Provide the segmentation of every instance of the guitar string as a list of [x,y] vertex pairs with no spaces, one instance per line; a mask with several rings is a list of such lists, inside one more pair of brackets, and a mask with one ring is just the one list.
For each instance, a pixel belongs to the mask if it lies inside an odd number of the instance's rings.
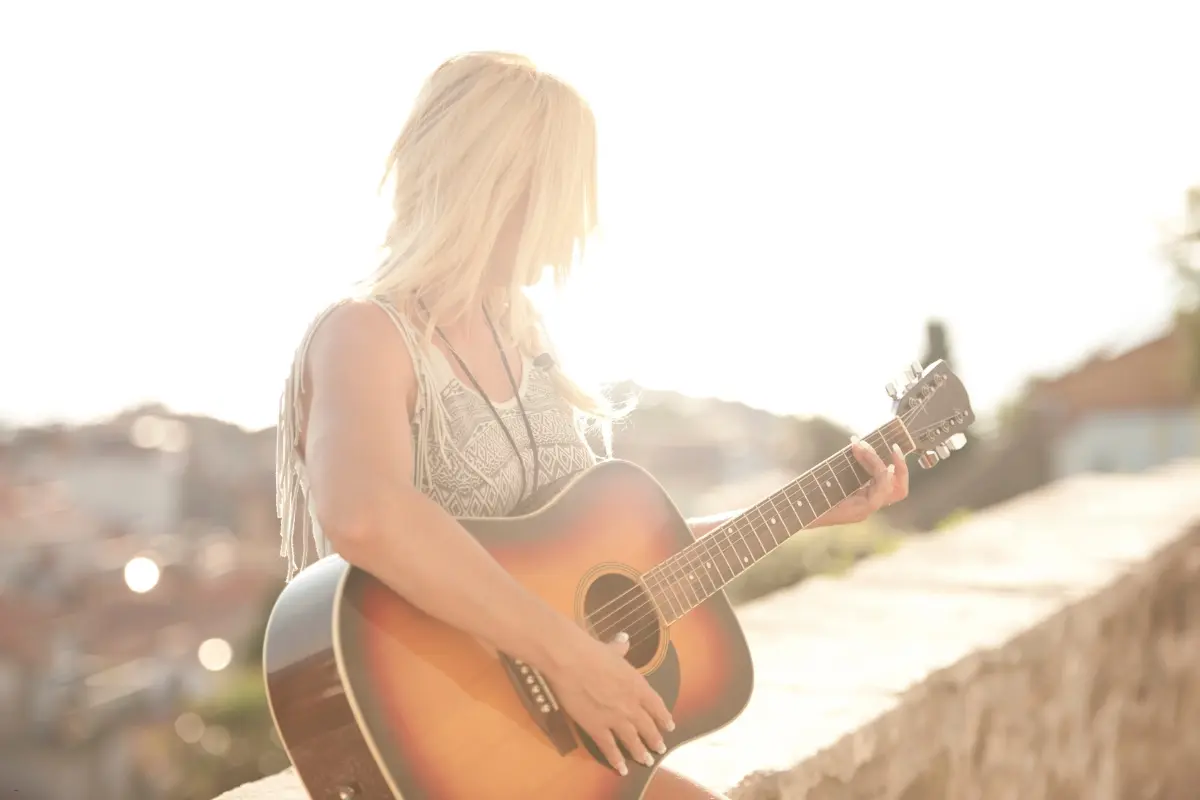
[[[748,520],[741,522],[751,511],[757,512],[766,522],[766,518],[761,507],[764,502],[770,501],[772,506],[778,515],[778,508],[774,506],[773,500],[770,499],[773,495],[765,501],[761,501],[753,507],[742,514],[719,527],[706,536],[689,545],[666,561],[664,564],[675,561],[681,554],[688,558],[688,562],[695,567],[695,563],[688,554],[688,551],[694,550],[696,556],[701,555],[699,551],[702,548],[705,554],[711,556],[713,552],[712,547],[716,540],[712,538],[714,534],[721,533],[725,534],[726,544],[732,544],[734,555],[737,555],[736,548],[736,544],[729,535],[729,530],[736,532],[742,543],[747,545],[747,551],[753,554],[749,547],[749,540],[744,531],[740,530],[743,526],[747,527],[753,533],[766,554],[766,548],[753,521]],[[833,454],[823,462],[812,468],[805,476],[801,476],[794,484],[789,486],[776,494],[783,494],[790,504],[793,498],[787,494],[796,488],[800,488],[803,495],[805,486],[812,489],[812,484],[805,484],[804,479],[816,472],[819,468],[840,457],[845,462],[849,464],[851,468],[851,472],[857,479],[856,468],[856,461],[852,461],[848,449],[843,449],[837,453]],[[656,588],[661,590],[665,587],[669,590],[671,586],[680,587],[691,583],[680,583],[678,578],[683,577],[684,573],[681,568],[676,567],[676,574],[671,576],[654,574],[660,572],[663,565],[660,564],[641,577],[650,576],[654,581],[655,586],[651,586],[649,581],[645,582],[646,588],[652,592]],[[884,432],[890,427],[893,427],[897,421],[904,422],[906,417],[909,420],[924,410],[924,403],[903,413],[899,417],[894,418],[876,431],[864,438],[868,441],[872,436],[877,434],[883,440],[886,450],[888,446],[887,438]],[[587,616],[584,621],[593,622],[594,617],[608,607],[635,593],[640,596],[634,600],[644,597],[636,586],[618,596]],[[697,604],[687,604],[687,593],[682,591],[677,592],[671,591],[662,591],[663,596],[670,600],[673,594],[677,601],[681,594],[685,601],[681,606],[687,605],[688,606],[683,613],[693,608],[712,594],[700,599],[693,590],[692,594],[697,598]],[[727,556],[727,550],[720,545],[720,543],[716,543],[717,548],[716,552],[724,558],[734,577],[742,573],[735,571]],[[813,521],[822,516],[843,500],[849,497],[853,492],[848,494],[843,491],[843,496],[837,503],[833,503],[823,512],[815,517]],[[607,619],[627,607],[630,603],[626,603],[625,605],[613,612],[605,615],[602,619]],[[834,476],[836,480],[841,473],[835,468],[830,466],[830,471]],[[930,428],[942,424],[943,420],[934,425],[925,427],[920,429],[922,433]],[[904,428],[900,432],[907,434],[911,441],[913,435]],[[795,512],[795,507],[792,512],[799,522],[799,514]],[[777,545],[781,543],[774,541],[774,535],[771,534],[772,541]],[[814,477],[810,477],[809,480],[814,481],[819,481]],[[766,526],[768,531],[770,531],[769,521]],[[719,565],[717,571],[721,576]],[[838,480],[839,488],[841,488],[840,480]],[[805,494],[804,500],[807,501],[807,495]],[[828,496],[825,497],[828,503]],[[738,563],[743,563],[740,559]],[[724,582],[724,576],[722,575],[722,579]],[[673,607],[670,611],[674,612]],[[811,525],[811,521],[807,524]],[[653,601],[653,597],[649,598]]]
[[[650,597],[644,594],[639,594],[636,611],[645,612],[631,620],[624,620],[622,626],[612,626],[618,630],[624,630],[629,636],[631,648],[652,636],[642,636],[643,631],[653,629],[653,635],[657,634],[659,629],[658,620],[660,612]],[[715,591],[688,608],[674,620],[666,623],[668,627],[688,612],[696,607],[713,595]],[[622,610],[626,610],[635,603],[631,602],[625,604]],[[739,532],[739,536],[744,540],[745,534]],[[650,620],[649,624],[642,624],[646,619]],[[923,432],[929,428],[923,428],[917,432]]]
[[[780,490],[777,494],[783,494],[788,501],[793,507],[793,512],[799,521],[799,514],[795,509],[797,503],[793,501],[803,499],[799,504],[802,508],[804,503],[808,501],[808,493],[804,489],[812,489],[819,490],[823,498],[828,502],[828,497],[820,486],[820,480],[813,475],[822,467],[827,465],[835,459],[841,458],[851,469],[843,471],[839,469],[842,465],[831,466],[830,469],[841,488],[840,475],[848,476],[852,475],[857,479],[855,471],[856,461],[852,461],[847,449],[844,448],[809,470],[796,481]],[[671,563],[681,555],[686,555],[692,547],[703,547],[709,556],[714,555],[711,546],[716,542],[711,537],[720,534],[726,534],[727,542],[732,543],[728,538],[728,530],[740,527],[737,521],[743,518],[752,511],[757,509],[757,505],[719,526],[707,535],[697,540],[669,558],[662,563]],[[585,616],[585,621],[594,627],[600,623],[623,611],[627,607],[628,603],[608,613],[600,615],[607,609],[634,594],[639,595],[635,600],[645,597],[636,585],[589,614]],[[652,593],[655,588],[661,589],[669,585],[665,575],[661,577],[657,574],[661,569],[662,565],[658,565],[643,575],[643,579],[649,577],[654,580],[655,585],[651,586],[649,581],[644,581],[647,587]],[[893,425],[896,420],[892,420],[876,431],[866,437],[863,441],[869,441],[873,436],[882,439],[885,450],[890,446],[883,432],[885,428]],[[719,545],[716,553],[724,558],[730,571],[734,573],[734,577],[739,574],[727,557],[727,550]],[[829,503],[827,510],[815,516],[813,521],[836,506],[836,503]],[[676,579],[672,576],[669,583],[677,583]],[[670,598],[669,594],[664,590],[663,595]],[[852,492],[844,495],[842,499],[848,497]],[[682,577],[683,573],[679,571],[677,576]],[[753,527],[753,523],[749,523],[749,527]],[[739,556],[737,562],[742,563]],[[743,541],[749,541],[743,536]],[[763,546],[764,552],[767,547]],[[796,489],[800,490],[798,495]],[[761,546],[762,541],[758,539]],[[809,507],[813,508],[810,502]]]
[[[663,563],[652,569],[648,574],[667,599],[683,597],[683,605],[694,606],[683,587],[689,587],[691,595],[699,603],[718,590],[711,576],[714,551],[724,559],[732,575],[731,580],[747,568],[736,569],[727,554],[731,551],[739,565],[755,563],[793,534],[786,531],[782,542],[777,538],[775,525],[784,523],[784,511],[790,511],[803,530],[868,483],[859,477],[861,466],[847,448],[825,460],[832,463],[824,476],[801,477],[684,548],[664,564],[668,565],[664,575]],[[800,512],[806,502],[811,510],[816,511],[809,498],[814,483],[828,505],[825,511],[814,514],[813,519],[805,523]],[[885,451],[889,450],[888,438],[884,430],[888,425],[863,439],[879,455],[878,449],[872,440],[876,436],[881,439]],[[831,504],[824,488],[834,488],[827,478],[821,487],[821,477],[832,477],[843,496]],[[705,590],[703,581],[696,578],[699,566],[714,586],[712,593]],[[745,546],[746,554],[739,556],[735,543],[728,534],[735,531]],[[847,492],[843,483],[845,477],[862,484]],[[760,526],[751,516],[757,513],[771,543],[765,543]],[[723,586],[727,581],[716,560],[716,572]],[[781,496],[786,503],[782,510],[775,502],[775,496]],[[729,549],[722,547],[719,535],[725,535],[725,543],[733,546]],[[761,555],[755,555],[752,545],[756,541],[761,549]],[[704,597],[699,596],[695,586],[705,593]]]
[[[701,598],[693,588],[691,592],[697,602],[691,603],[687,598],[687,592],[683,587],[692,585],[694,579],[684,582],[678,580],[686,575],[675,560],[682,555],[691,566],[703,565],[703,560],[698,564],[693,560],[693,556],[707,555],[711,558],[714,552],[725,560],[734,577],[745,571],[746,567],[739,571],[735,570],[727,554],[732,552],[739,563],[745,563],[736,551],[737,541],[729,534],[733,532],[752,555],[747,534],[752,532],[766,555],[767,549],[754,522],[744,519],[751,512],[757,512],[766,519],[760,505],[771,500],[769,496],[766,501],[762,501],[754,506],[683,549],[663,563],[675,566],[676,575],[660,574],[663,564],[653,568],[644,575],[643,579],[649,576],[653,581],[653,586],[649,580],[642,583],[650,594],[640,591],[641,586],[634,586],[585,617],[585,621],[594,628],[600,623],[610,619],[617,614],[627,612],[631,606],[641,607],[646,605],[648,600],[651,606],[652,612],[659,610],[652,594],[657,589],[668,600],[674,599],[674,605],[679,605],[683,610],[676,620],[716,593],[717,589],[714,584],[714,591]],[[857,479],[856,466],[848,449],[844,448],[811,469],[793,483],[776,493],[784,496],[793,506],[793,515],[800,521],[793,500],[803,495],[805,502],[808,498],[803,489],[817,487],[828,503],[828,499],[814,474],[822,467],[839,458],[851,468],[847,470],[839,470],[840,464],[829,466],[829,470],[842,489],[839,476],[852,475]],[[923,405],[903,413],[863,439],[868,442],[873,437],[877,436],[883,440],[885,450],[890,449],[885,431],[896,423],[912,417],[924,410]],[[846,493],[843,488],[843,497],[835,503],[830,503],[828,508],[807,524],[810,525],[853,493]],[[628,600],[616,609],[596,619],[599,614],[611,606],[629,597],[634,594],[633,600]],[[713,538],[717,534],[724,534],[724,543]],[[781,543],[774,541],[774,535],[770,535],[775,546]],[[796,489],[800,489],[800,495],[795,494]],[[679,602],[679,597],[683,597],[683,602]],[[769,522],[766,527],[770,533]],[[716,571],[721,575],[719,566]],[[776,516],[780,515],[776,507]],[[669,609],[674,614],[674,608]],[[611,626],[615,629],[620,626]],[[806,478],[810,483],[805,483]]]
[[[808,499],[808,494],[804,489],[815,489],[821,492],[821,496],[828,502],[828,497],[820,486],[820,479],[814,475],[820,468],[839,458],[851,468],[844,472],[840,470],[841,464],[829,468],[836,480],[845,475],[852,475],[857,479],[855,471],[856,461],[851,461],[852,457],[848,448],[843,448],[806,472],[795,481],[782,489],[776,494],[784,494],[786,498],[793,506],[793,511],[799,521],[799,514],[794,512],[797,504],[793,501],[803,496],[803,501],[798,505],[802,506]],[[757,505],[719,526],[707,535],[687,546],[662,563],[666,564],[697,545],[707,545],[712,536],[724,532],[729,528],[739,527],[737,521],[743,518],[752,511],[757,509]],[[601,612],[638,590],[636,586],[600,607],[586,616],[584,621],[594,623],[609,618],[612,614],[607,614],[599,619],[595,619]],[[887,427],[892,427],[897,420],[894,419],[863,439],[869,442],[871,438],[876,436],[883,441],[885,452],[890,447],[884,431]],[[641,577],[658,577],[653,574],[660,570],[663,565],[660,564],[650,570]],[[830,503],[826,511],[814,517],[814,521],[828,511],[835,507],[837,503]],[[731,571],[735,571],[732,564],[726,559]],[[660,579],[656,582],[660,585],[665,585],[665,581]],[[843,500],[854,492],[848,494],[843,491]],[[800,489],[800,495],[795,494],[796,489]],[[759,503],[767,502],[770,498]],[[839,488],[842,488],[839,479]],[[813,508],[810,502],[809,507]],[[788,496],[789,491],[792,495]]]
[[[707,535],[696,540],[642,576],[650,592],[658,591],[673,606],[694,606],[692,599],[702,602],[694,586],[695,574],[700,572],[711,577],[713,567],[723,583],[727,581],[719,565],[723,559],[732,578],[746,569],[737,567],[747,560],[733,548],[720,546],[736,544],[728,536],[730,531],[746,532],[741,536],[749,555],[754,556],[752,543],[756,542],[764,555],[780,544],[771,521],[784,519],[786,510],[805,528],[838,504],[829,502],[826,511],[818,513],[810,498],[829,499],[818,478],[810,478],[808,482],[800,481],[784,487],[773,495],[719,526]],[[854,494],[843,487],[852,478],[858,482],[857,462],[851,462],[852,455],[840,452],[843,463],[832,464],[824,474],[836,483],[844,498]],[[598,624],[609,619],[621,610],[612,611],[596,619],[602,608],[588,616],[588,622]],[[814,518],[804,523],[802,509],[806,503]],[[783,512],[774,502],[775,495],[781,495]],[[762,525],[751,518],[755,512],[762,518]],[[770,541],[770,545],[763,539],[763,528]],[[826,479],[827,488],[832,492],[832,484]],[[769,503],[770,509],[762,508]],[[886,437],[882,437],[886,448]]]
[[[732,563],[744,564],[743,558],[736,552],[736,543],[729,535],[730,531],[738,533],[741,540],[747,547],[747,551],[752,553],[746,533],[753,533],[763,551],[763,556],[772,549],[765,545],[754,522],[749,521],[738,523],[737,521],[756,511],[762,516],[762,512],[756,505],[720,526],[705,536],[698,539],[678,552],[664,563],[674,563],[675,559],[683,556],[691,567],[703,567],[705,559],[710,563],[715,562],[714,555],[719,555],[726,562],[728,569],[733,575],[729,580],[744,572],[746,568],[738,571]],[[660,575],[662,564],[643,574],[644,583],[651,596],[657,589],[667,600],[675,599],[670,605],[678,605],[684,609],[683,614],[717,592],[717,587],[703,598],[699,597],[693,588],[692,593],[696,600],[695,604],[690,602],[682,586],[692,586],[692,580],[685,583],[680,580],[686,574],[681,568],[676,570],[676,575]],[[584,620],[594,628],[627,610],[631,604],[645,605],[646,600],[654,601],[637,587],[633,587],[586,616]],[[809,499],[802,486],[794,483],[780,490],[775,494],[782,494],[793,507],[793,514],[800,522],[800,515],[796,507],[802,507]],[[851,456],[843,450],[826,460],[843,457],[850,469],[841,469],[842,465],[831,466],[830,469],[841,488],[841,477],[858,477],[855,469],[857,462],[850,462]],[[611,606],[630,596],[637,595],[633,599],[616,609],[597,617]],[[818,514],[807,524],[802,524],[802,528],[810,525],[841,502],[831,503],[825,511]],[[776,540],[767,522],[767,530],[775,547],[782,543]],[[689,555],[689,550],[699,557],[708,556],[698,562]],[[722,584],[727,583],[718,565],[717,573],[722,579]],[[879,433],[879,437],[883,439],[886,448],[888,446],[886,437]],[[712,537],[722,535],[726,538],[724,542]],[[819,469],[826,462],[823,462],[809,472]],[[843,500],[855,492],[849,492],[844,495]],[[776,509],[776,517],[781,519],[781,515]],[[731,552],[734,557],[732,562],[728,556]],[[671,586],[679,587],[677,591],[672,591]],[[811,484],[810,489],[820,487]],[[709,574],[706,566],[704,574]],[[621,626],[611,626],[619,630]],[[813,508],[810,502],[809,508]]]
[[[657,634],[659,628],[658,621],[660,611],[649,596],[639,593],[636,611],[644,611],[640,615],[631,620],[623,621],[622,626],[613,626],[614,629],[623,630],[628,634],[631,648]],[[710,594],[685,610],[681,615],[667,624],[668,627],[688,612],[695,608],[717,592]],[[631,602],[626,604],[621,610],[626,610],[635,603]],[[653,628],[653,634],[644,636],[641,634]],[[917,431],[921,434],[930,427],[937,426],[928,426]],[[745,539],[745,533],[739,533],[740,538]],[[650,624],[642,624],[648,619]]]

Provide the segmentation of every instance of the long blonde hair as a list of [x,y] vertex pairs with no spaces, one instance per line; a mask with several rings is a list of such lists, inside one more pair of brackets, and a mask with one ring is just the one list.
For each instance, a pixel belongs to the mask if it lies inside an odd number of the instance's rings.
[[[426,361],[435,326],[484,304],[503,335],[513,341],[527,359],[552,350],[539,315],[524,290],[540,282],[548,267],[561,286],[597,224],[595,122],[589,107],[572,88],[518,56],[498,53],[472,53],[448,60],[428,80],[388,158],[384,182],[392,185],[393,220],[387,231],[381,263],[359,289],[392,316],[411,351],[415,364]],[[330,547],[309,511],[306,471],[299,451],[306,353],[317,326],[339,303],[318,314],[301,341],[282,395],[277,441],[277,511],[281,520],[281,552],[288,560],[288,580],[308,562],[310,542],[323,557]],[[601,394],[586,391],[557,367],[549,372],[562,398],[574,408],[581,432],[598,427],[606,455],[611,455],[612,421],[633,406],[614,407]],[[414,481],[419,486],[429,480],[426,447],[435,439],[440,447],[452,446],[446,411],[427,381],[418,380],[418,405],[429,417],[419,426]],[[488,274],[492,252],[509,219],[522,210],[525,214],[512,272],[505,283]]]
[[[392,190],[393,219],[387,230],[382,261],[363,287],[370,295],[386,297],[414,318],[423,317],[426,336],[432,336],[433,327],[484,303],[493,312],[497,326],[530,358],[551,349],[538,312],[524,291],[542,280],[548,267],[560,287],[583,252],[597,224],[596,127],[591,108],[572,87],[518,55],[476,51],[445,61],[427,80],[387,160],[384,181]],[[587,391],[558,368],[553,377],[562,396],[577,410],[583,422],[600,421],[608,450],[610,421],[623,412],[598,393]],[[513,270],[506,287],[488,291],[489,258],[507,219],[527,203]],[[422,303],[427,314],[416,315],[416,303]]]

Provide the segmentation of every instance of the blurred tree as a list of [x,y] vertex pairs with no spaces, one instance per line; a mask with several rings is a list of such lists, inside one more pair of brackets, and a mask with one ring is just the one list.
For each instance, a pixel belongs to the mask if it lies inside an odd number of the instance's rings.
[[1180,291],[1177,306],[1176,325],[1186,333],[1191,344],[1189,369],[1193,387],[1200,393],[1200,186],[1190,188],[1186,195],[1183,224],[1169,235],[1164,248],[1166,259],[1175,271]]
[[281,591],[282,587],[269,592],[263,601],[261,612],[258,621],[246,638],[243,645],[239,650],[238,662],[243,666],[253,669],[261,669],[262,661],[262,652],[268,620]]
[[1180,304],[1186,310],[1194,310],[1200,303],[1200,185],[1192,188],[1186,194],[1184,220],[1182,225],[1168,237],[1165,249],[1167,259],[1175,271],[1181,286]]
[[784,468],[797,474],[803,473],[840,450],[848,444],[851,433],[849,429],[823,417],[789,417],[783,419],[784,435],[780,437],[778,458]]
[[241,655],[231,666],[228,681],[218,694],[181,710],[197,729],[196,734],[185,739],[178,727],[164,731],[175,779],[169,794],[170,800],[208,800],[230,789],[287,767],[287,758],[278,741],[267,705],[262,670],[262,646],[269,614],[277,598],[277,592],[270,592],[264,601],[260,621],[237,650]]
[[239,667],[219,695],[185,709],[180,719],[190,718],[196,731],[186,742],[175,728],[163,732],[170,742],[169,757],[174,766],[174,779],[168,795],[171,800],[209,800],[228,790],[281,770],[287,766],[287,757],[278,742],[267,706],[261,670]]
[[922,365],[928,365],[940,359],[945,361],[953,369],[954,365],[950,354],[949,337],[945,324],[941,321],[936,319],[932,319],[926,322],[926,344],[921,360]]

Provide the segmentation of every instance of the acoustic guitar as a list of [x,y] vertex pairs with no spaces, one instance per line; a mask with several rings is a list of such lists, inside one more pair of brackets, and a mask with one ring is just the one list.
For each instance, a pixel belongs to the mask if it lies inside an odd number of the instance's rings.
[[[535,669],[422,612],[364,571],[332,555],[303,570],[281,593],[270,617],[264,649],[264,671],[269,702],[277,732],[306,789],[314,800],[401,798],[405,800],[613,800],[640,799],[655,770],[628,759],[629,775],[622,777],[610,767],[592,741],[558,706],[553,688]],[[664,699],[677,725],[665,738],[668,751],[732,722],[749,700],[753,679],[751,657],[734,612],[722,588],[870,481],[848,446],[704,537],[695,540],[683,516],[653,477],[627,461],[607,461],[577,475],[541,509],[518,517],[460,520],[496,560],[532,592],[605,642],[622,630],[630,635],[629,660]],[[974,415],[962,384],[943,361],[924,367],[910,365],[902,382],[888,385],[894,402],[893,419],[863,438],[887,462],[893,444],[928,468],[963,445]]]

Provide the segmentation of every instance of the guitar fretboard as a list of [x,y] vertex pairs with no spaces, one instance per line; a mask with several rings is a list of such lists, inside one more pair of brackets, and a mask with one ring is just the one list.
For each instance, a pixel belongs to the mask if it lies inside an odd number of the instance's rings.
[[[815,523],[825,514],[870,481],[870,474],[859,463],[848,446],[803,474],[781,489],[727,522],[644,574],[642,578],[664,619],[671,624],[705,601],[792,536]],[[905,456],[916,448],[902,420],[896,418],[863,438],[886,463],[891,463],[891,445],[899,445]]]

